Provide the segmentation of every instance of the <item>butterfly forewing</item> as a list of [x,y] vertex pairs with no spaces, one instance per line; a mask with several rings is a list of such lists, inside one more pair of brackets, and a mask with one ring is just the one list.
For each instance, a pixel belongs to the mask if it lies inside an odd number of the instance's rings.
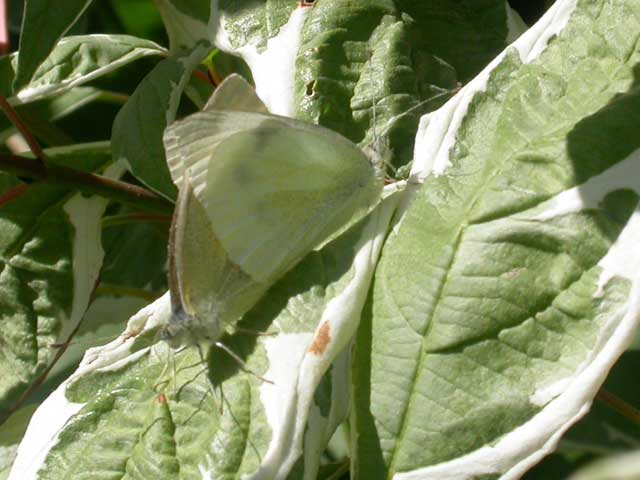
[[205,209],[215,234],[230,259],[259,283],[273,281],[307,253],[360,212],[366,212],[378,199],[382,186],[375,169],[359,148],[340,135],[320,127],[283,117],[254,113],[211,110],[194,115],[170,128],[165,137],[169,159],[185,159],[183,168],[188,168],[194,193]]

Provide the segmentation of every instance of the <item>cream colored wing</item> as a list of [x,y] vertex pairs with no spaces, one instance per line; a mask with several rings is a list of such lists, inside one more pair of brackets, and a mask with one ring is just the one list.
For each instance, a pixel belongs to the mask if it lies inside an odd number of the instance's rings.
[[170,165],[181,164],[183,169],[189,169],[189,177],[194,193],[204,208],[214,234],[231,260],[258,282],[271,282],[290,268],[306,254],[355,216],[361,215],[379,200],[382,183],[375,169],[361,150],[347,139],[327,129],[284,117],[250,112],[210,110],[198,113],[172,125],[165,134],[165,144]]
[[215,110],[232,110],[264,113],[268,113],[268,109],[256,94],[254,89],[244,78],[237,74],[231,74],[218,86],[204,107],[202,111]]

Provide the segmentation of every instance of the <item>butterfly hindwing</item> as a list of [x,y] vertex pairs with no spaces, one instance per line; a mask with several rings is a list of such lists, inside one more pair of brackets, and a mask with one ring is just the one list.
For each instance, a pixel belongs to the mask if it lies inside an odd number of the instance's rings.
[[220,336],[227,325],[247,311],[261,295],[266,287],[256,282],[231,261],[213,232],[206,212],[194,194],[188,177],[186,177],[180,190],[171,230],[169,253],[170,263],[169,283],[173,315],[165,335],[175,345],[193,344],[196,340],[216,341]]

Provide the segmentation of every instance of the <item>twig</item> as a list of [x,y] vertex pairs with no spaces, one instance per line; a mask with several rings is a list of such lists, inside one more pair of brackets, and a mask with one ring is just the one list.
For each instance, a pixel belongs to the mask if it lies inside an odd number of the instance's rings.
[[146,189],[124,182],[77,170],[49,162],[45,164],[38,160],[14,155],[0,154],[0,171],[11,173],[19,177],[24,177],[39,181],[70,187],[85,193],[99,195],[106,198],[128,204],[143,210],[170,215],[173,210],[173,206],[170,202]]
[[24,193],[28,189],[28,185],[22,184],[8,190],[1,195],[0,196],[0,207],[14,200]]
[[596,396],[596,398],[606,405],[630,420],[637,424],[640,424],[640,411],[620,398],[604,389],[601,389]]
[[340,465],[336,470],[327,480],[338,480],[344,475],[349,472],[350,465],[350,461],[345,461],[340,464]]
[[215,69],[215,67],[212,61],[211,67],[207,69],[208,76],[212,84],[216,86],[220,85],[222,82],[222,80],[219,75]]
[[[204,83],[209,84],[207,85],[212,85],[212,82],[210,78],[207,75],[200,71],[197,68],[193,70],[193,76]],[[216,85],[215,82],[213,85]]]
[[42,150],[36,139],[22,121],[15,110],[11,107],[4,97],[0,95],[0,107],[14,126],[15,126],[25,139],[35,157],[39,159],[42,163],[46,161],[46,156]]

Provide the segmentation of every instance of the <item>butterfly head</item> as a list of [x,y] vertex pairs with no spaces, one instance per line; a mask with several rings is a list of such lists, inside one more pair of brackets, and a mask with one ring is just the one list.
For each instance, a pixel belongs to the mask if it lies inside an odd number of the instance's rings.
[[211,344],[218,340],[222,332],[218,329],[213,327],[215,323],[204,325],[202,321],[196,316],[188,312],[180,305],[173,307],[171,316],[168,321],[159,332],[159,339],[165,342],[171,347],[175,349],[181,347],[185,347],[204,344]]

